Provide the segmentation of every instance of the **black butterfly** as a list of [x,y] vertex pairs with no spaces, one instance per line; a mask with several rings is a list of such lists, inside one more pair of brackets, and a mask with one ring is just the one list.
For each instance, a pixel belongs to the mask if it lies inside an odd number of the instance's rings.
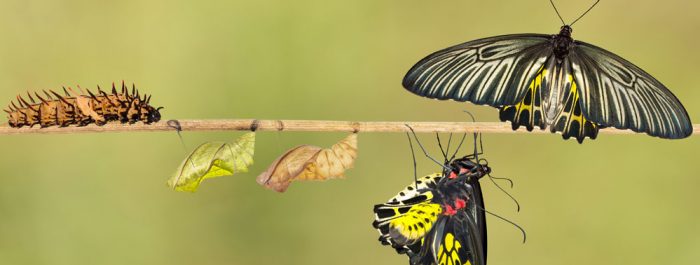
[[379,239],[382,244],[391,245],[399,254],[407,254],[411,265],[422,264],[463,264],[486,265],[486,228],[483,199],[479,179],[490,172],[488,165],[473,162],[473,155],[454,160],[448,164],[450,171],[429,175],[419,179],[400,192],[386,203],[374,205],[375,219],[373,225],[380,233]]
[[[420,178],[383,204],[378,204],[374,206],[375,220],[372,225],[380,232],[379,240],[382,244],[392,246],[398,253],[408,255],[410,265],[457,264],[486,265],[487,234],[484,201],[479,181],[486,175],[491,180],[498,179],[490,175],[491,170],[486,159],[480,157],[483,153],[483,145],[481,141],[481,134],[474,133],[474,148],[473,153],[460,158],[455,158],[465,139],[465,134],[453,154],[449,157],[452,134],[448,140],[447,149],[443,151],[439,135],[437,139],[444,159],[442,163],[431,157],[418,140],[412,128],[408,126],[424,155],[443,168],[442,172],[433,174]],[[411,138],[407,133],[414,162],[414,175],[416,162]],[[522,228],[496,214],[490,214],[511,223],[523,232]],[[505,192],[495,181],[492,183]],[[480,148],[477,148],[477,137],[479,141]]]
[[571,39],[572,27],[564,23],[559,33],[554,35],[536,34],[517,34],[492,37],[471,41],[436,52],[419,61],[404,77],[402,86],[415,94],[429,98],[465,101],[498,107],[501,121],[511,120],[513,131],[523,124],[530,132],[536,125],[542,129],[549,127],[551,132],[561,131],[564,139],[574,136],[580,144],[586,136],[595,139],[599,128],[612,127],[646,133],[652,136],[675,139],[689,136],[693,129],[687,112],[677,98],[662,84],[643,70],[626,60],[597,46]]

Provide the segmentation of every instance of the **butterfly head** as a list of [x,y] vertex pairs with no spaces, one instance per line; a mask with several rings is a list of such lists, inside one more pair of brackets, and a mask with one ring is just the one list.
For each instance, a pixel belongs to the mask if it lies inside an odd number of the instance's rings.
[[571,35],[573,30],[570,25],[565,25],[561,27],[559,35],[561,35],[560,36],[571,37]]
[[448,174],[448,178],[458,177],[460,176],[475,177],[478,179],[490,173],[492,169],[488,166],[488,162],[484,159],[480,159],[480,161],[476,162],[472,160],[472,156],[465,156],[465,157],[458,159],[453,160],[448,166],[454,170]]

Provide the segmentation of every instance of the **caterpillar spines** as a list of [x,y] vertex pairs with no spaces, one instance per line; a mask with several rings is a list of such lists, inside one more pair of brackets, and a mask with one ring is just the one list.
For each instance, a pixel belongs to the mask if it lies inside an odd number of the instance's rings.
[[35,104],[36,102],[34,98],[33,98],[29,92],[26,92],[27,96],[30,98],[31,102]]
[[70,87],[62,87],[65,96],[52,90],[42,90],[44,96],[34,91],[34,96],[38,97],[39,102],[27,91],[28,101],[18,94],[16,102],[12,101],[4,111],[8,114],[8,122],[11,127],[18,127],[38,125],[42,127],[56,126],[63,127],[71,125],[85,126],[91,123],[98,125],[103,125],[111,121],[117,121],[132,124],[139,121],[148,124],[159,121],[161,117],[159,112],[162,107],[156,108],[149,105],[150,96],[144,95],[142,99],[139,92],[133,83],[130,95],[126,84],[122,82],[122,93],[118,92],[114,83],[112,83],[112,90],[109,94],[97,86],[97,95],[88,89],[84,90],[78,85],[77,89],[81,92],[78,93]]

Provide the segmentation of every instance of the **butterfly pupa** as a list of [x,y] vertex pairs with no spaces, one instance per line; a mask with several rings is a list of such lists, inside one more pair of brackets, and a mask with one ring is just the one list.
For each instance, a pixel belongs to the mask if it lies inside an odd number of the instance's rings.
[[245,134],[232,143],[226,143],[206,142],[195,149],[182,163],[170,179],[168,185],[178,191],[184,191],[195,192],[199,186],[205,179],[217,177],[233,175],[237,173],[248,172],[248,167],[253,164],[255,137],[255,133],[251,132]]
[[323,149],[317,146],[305,145],[298,146],[287,151],[278,158],[262,173],[257,178],[257,182],[267,188],[284,193],[293,180],[324,180],[340,178],[344,177],[344,172],[353,167],[358,152],[357,145],[357,134],[353,133],[335,144],[330,149]]

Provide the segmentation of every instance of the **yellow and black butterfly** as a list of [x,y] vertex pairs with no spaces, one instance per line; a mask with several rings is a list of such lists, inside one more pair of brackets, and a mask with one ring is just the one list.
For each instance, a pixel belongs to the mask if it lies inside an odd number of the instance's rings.
[[486,265],[486,224],[484,203],[479,180],[483,177],[489,175],[491,171],[487,161],[478,157],[484,151],[477,152],[476,141],[478,135],[474,133],[474,153],[455,160],[455,156],[459,149],[461,142],[452,156],[448,159],[449,147],[448,141],[448,151],[443,151],[444,163],[431,158],[416,137],[416,140],[426,156],[443,167],[443,172],[428,175],[416,180],[385,203],[374,205],[375,218],[373,225],[380,233],[379,241],[383,244],[392,246],[399,254],[407,254],[411,265],[424,264],[461,264]]
[[420,178],[393,197],[387,203],[374,205],[375,219],[373,225],[380,233],[379,239],[382,244],[391,245],[399,254],[408,254],[410,264],[463,264],[484,265],[486,261],[486,227],[481,190],[478,180],[491,171],[487,165],[475,163],[469,157],[453,160],[450,164],[451,170],[447,173],[437,173]]
[[522,125],[530,131],[536,126],[542,129],[549,127],[551,132],[561,132],[564,139],[575,137],[580,144],[586,136],[595,140],[599,128],[612,127],[646,133],[652,136],[674,139],[688,137],[692,132],[693,128],[686,110],[677,98],[661,83],[652,76],[630,62],[602,48],[581,41],[573,40],[571,26],[596,5],[597,2],[582,15],[568,26],[564,21],[559,33],[554,35],[536,34],[519,34],[498,36],[471,41],[436,52],[421,60],[409,70],[403,80],[403,87],[420,96],[442,100],[449,99],[496,107],[500,109],[500,120],[511,122],[514,131]]

